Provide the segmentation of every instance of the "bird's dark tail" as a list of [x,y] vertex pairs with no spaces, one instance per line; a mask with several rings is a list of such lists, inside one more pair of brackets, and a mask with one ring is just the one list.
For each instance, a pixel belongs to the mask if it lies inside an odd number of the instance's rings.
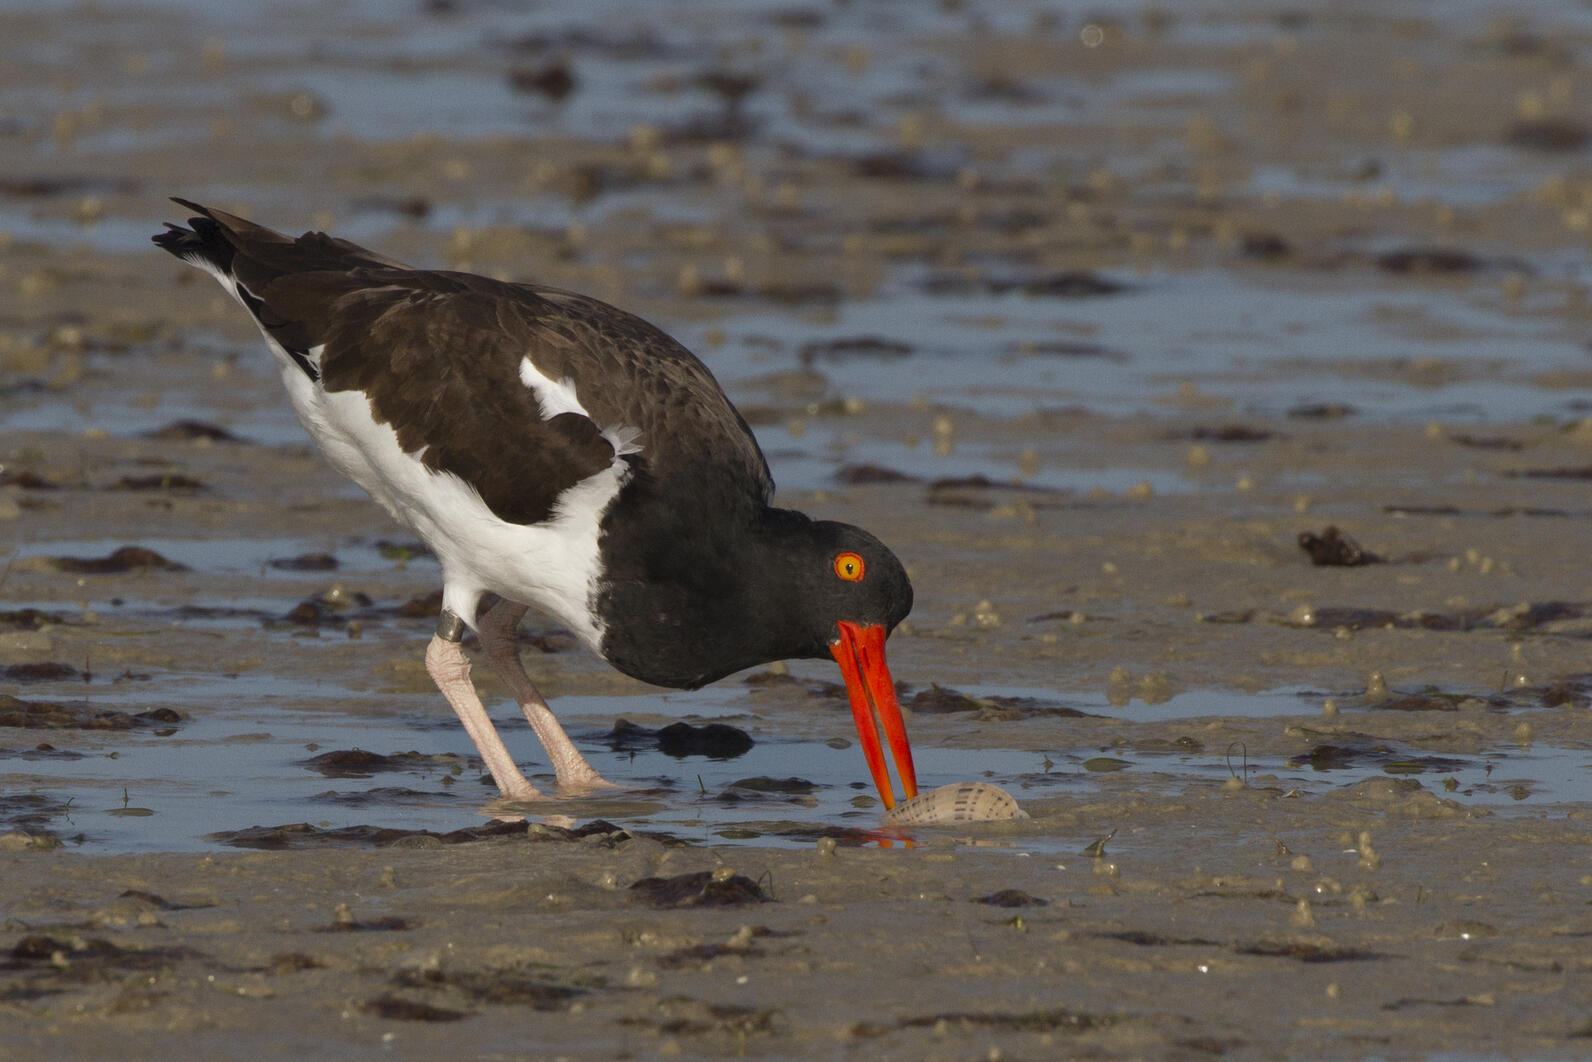
[[180,259],[213,274],[246,308],[273,343],[283,351],[313,383],[320,380],[319,368],[309,353],[312,344],[302,324],[274,312],[261,296],[273,280],[287,273],[305,271],[304,258],[316,263],[316,257],[301,252],[301,245],[315,246],[317,241],[330,242],[330,238],[314,233],[296,240],[242,218],[173,196],[173,201],[195,212],[187,229],[167,222],[166,231],[152,236],[153,243]]
[[190,229],[166,222],[166,230],[153,236],[152,241],[158,246],[179,258],[192,264],[212,269],[224,275],[230,275],[236,249],[210,211],[196,203],[173,196],[173,201],[193,211],[198,215],[189,219]]
[[309,351],[321,343],[318,326],[307,320],[304,307],[273,293],[281,285],[306,274],[316,274],[315,282],[325,298],[363,284],[366,271],[409,270],[409,266],[349,242],[316,231],[294,238],[232,214],[174,196],[173,201],[194,212],[186,228],[168,223],[165,231],[152,237],[153,243],[182,260],[213,274],[230,294],[235,295],[273,342],[314,382],[319,380],[319,369]]

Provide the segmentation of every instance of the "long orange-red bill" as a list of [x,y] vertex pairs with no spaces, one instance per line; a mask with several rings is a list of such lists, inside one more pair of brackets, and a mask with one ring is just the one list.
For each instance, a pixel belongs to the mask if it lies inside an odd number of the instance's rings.
[[909,799],[917,795],[918,789],[910,746],[884,651],[886,632],[882,625],[863,626],[842,620],[838,625],[840,638],[830,647],[843,675],[864,756],[885,808],[893,808],[897,802],[885,763],[879,732],[881,727],[889,744],[905,797]]

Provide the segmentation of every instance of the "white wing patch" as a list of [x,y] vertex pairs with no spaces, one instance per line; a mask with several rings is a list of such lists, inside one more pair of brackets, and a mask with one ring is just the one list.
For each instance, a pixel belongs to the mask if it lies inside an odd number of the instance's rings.
[[[564,413],[572,413],[595,421],[579,401],[574,381],[567,376],[556,382],[541,372],[528,356],[522,359],[519,374],[521,381],[529,388],[536,399],[543,419],[547,420]],[[639,438],[641,434],[639,429],[626,426],[610,428],[599,425],[599,429],[619,456],[640,452]]]
[[590,415],[579,402],[574,383],[568,376],[555,382],[538,370],[528,356],[522,359],[519,374],[520,378],[536,397],[543,419],[550,419],[563,413],[574,413],[590,419]]

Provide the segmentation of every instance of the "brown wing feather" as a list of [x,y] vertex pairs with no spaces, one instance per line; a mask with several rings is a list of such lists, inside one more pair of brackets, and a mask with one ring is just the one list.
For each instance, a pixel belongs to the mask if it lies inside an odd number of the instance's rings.
[[767,463],[750,430],[706,366],[681,344],[645,320],[586,296],[550,288],[514,284],[516,312],[533,314],[533,326],[541,342],[533,359],[552,378],[567,376],[576,382],[583,406],[604,426],[628,426],[640,431],[641,463],[657,487],[678,498],[689,509],[689,499],[739,492],[757,512],[771,500],[774,486]]
[[309,273],[284,276],[270,283],[260,297],[275,312],[302,323],[314,346],[326,345],[321,357],[322,385],[330,392],[360,390],[368,396],[374,416],[395,428],[400,446],[433,470],[450,472],[472,485],[495,514],[508,522],[533,523],[549,517],[559,493],[612,464],[616,451],[592,420],[565,413],[544,421],[535,394],[518,378],[518,367],[529,348],[523,331],[503,328],[497,301],[448,283],[436,274],[372,270],[346,274]]
[[[595,299],[557,289],[501,282],[467,273],[415,270],[355,244],[315,232],[292,238],[223,212],[179,200],[212,221],[234,253],[225,265],[263,305],[254,309],[263,326],[289,349],[323,348],[320,370],[327,391],[364,390],[378,419],[393,425],[406,452],[421,452],[426,467],[452,472],[473,485],[496,514],[515,523],[544,520],[561,492],[612,463],[616,452],[602,430],[634,429],[640,453],[628,455],[642,490],[671,500],[687,523],[700,505],[737,506],[758,513],[772,498],[773,485],[766,461],[746,424],[705,366],[678,342],[647,322]],[[548,379],[570,379],[591,420],[571,413],[544,420],[535,396],[518,377],[520,362],[526,355]]]
[[[304,323],[316,344],[327,342],[321,365],[328,390],[359,389],[369,393],[379,416],[393,424],[424,425],[425,437],[400,435],[406,449],[419,442],[443,450],[432,457],[486,491],[474,476],[510,477],[503,491],[526,490],[522,477],[545,464],[528,460],[532,452],[544,452],[573,471],[573,479],[545,471],[559,491],[611,462],[614,451],[600,431],[630,428],[639,433],[634,465],[658,487],[684,499],[701,496],[703,480],[712,482],[716,498],[733,482],[754,510],[768,503],[774,489],[767,464],[749,429],[706,367],[679,343],[641,319],[583,295],[454,272],[363,269],[340,275],[315,273],[286,276],[271,283],[261,295],[274,312]],[[517,375],[525,356],[550,380],[570,379],[591,420],[572,415],[553,418],[558,450],[548,451],[547,433],[527,425],[541,416],[534,396]],[[467,428],[457,411],[471,408],[471,396],[477,401]]]

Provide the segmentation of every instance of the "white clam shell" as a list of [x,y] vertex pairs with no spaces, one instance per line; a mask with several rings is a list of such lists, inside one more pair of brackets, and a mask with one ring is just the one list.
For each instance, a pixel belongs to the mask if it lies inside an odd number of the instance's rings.
[[888,825],[922,825],[1009,820],[1028,817],[1013,797],[999,787],[983,782],[961,782],[942,786],[901,802],[883,815],[883,822]]

